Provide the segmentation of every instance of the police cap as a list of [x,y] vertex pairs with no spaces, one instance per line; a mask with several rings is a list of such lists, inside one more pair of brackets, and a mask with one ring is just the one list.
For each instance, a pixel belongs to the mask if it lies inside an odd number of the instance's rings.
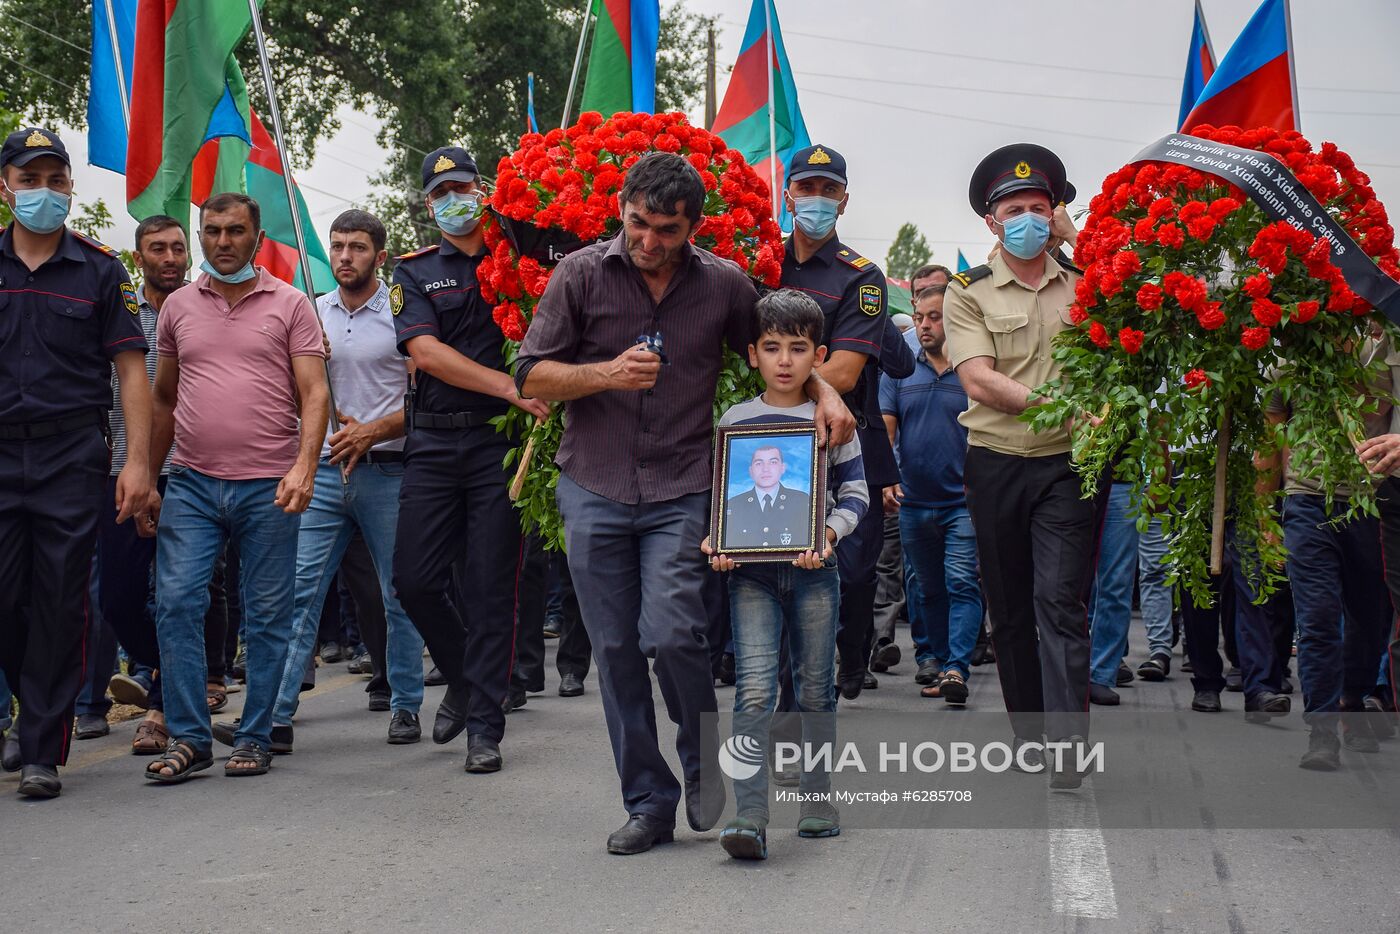
[[788,167],[788,178],[790,182],[813,176],[828,178],[836,181],[843,185],[847,185],[846,164],[844,157],[833,149],[820,145],[813,145],[797,151],[792,155]]
[[980,216],[986,215],[994,202],[1017,191],[1036,190],[1045,192],[1055,206],[1073,196],[1073,188],[1067,183],[1065,167],[1059,157],[1045,147],[1030,143],[1018,143],[1002,147],[989,154],[979,164],[972,175],[969,187],[969,201],[975,213]]
[[428,194],[438,185],[447,181],[473,182],[478,178],[478,167],[470,154],[462,147],[448,146],[439,148],[428,154],[423,163],[422,171],[423,191]]
[[71,162],[65,146],[57,135],[49,130],[31,127],[26,127],[15,131],[7,136],[0,151],[0,167],[11,165],[23,166],[41,156],[53,156],[58,158],[71,168]]

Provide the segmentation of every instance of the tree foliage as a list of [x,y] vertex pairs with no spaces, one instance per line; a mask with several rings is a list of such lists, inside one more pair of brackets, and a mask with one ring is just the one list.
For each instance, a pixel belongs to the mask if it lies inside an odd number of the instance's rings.
[[908,279],[915,270],[928,262],[932,255],[932,251],[924,235],[920,233],[916,225],[909,221],[900,226],[886,256],[885,269],[887,276],[899,279]]

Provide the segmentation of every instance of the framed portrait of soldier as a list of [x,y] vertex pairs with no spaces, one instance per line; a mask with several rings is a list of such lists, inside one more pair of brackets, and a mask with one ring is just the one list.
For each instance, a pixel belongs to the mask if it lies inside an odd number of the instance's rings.
[[717,551],[740,562],[789,561],[823,541],[826,500],[826,451],[816,443],[815,426],[810,422],[782,424],[724,426],[716,429],[710,539]]

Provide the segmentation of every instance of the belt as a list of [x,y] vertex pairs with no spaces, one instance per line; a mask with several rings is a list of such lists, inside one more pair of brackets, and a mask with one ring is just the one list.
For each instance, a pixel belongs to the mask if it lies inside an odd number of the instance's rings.
[[102,424],[106,420],[104,414],[98,411],[54,420],[12,424],[0,424],[0,440],[30,440],[51,437],[56,435]]
[[482,410],[451,413],[435,413],[415,411],[412,416],[413,428],[456,429],[474,427],[488,424],[490,420],[504,414],[504,410]]
[[401,450],[392,450],[376,451],[372,450],[365,453],[360,459],[360,463],[368,463],[372,464],[376,463],[387,464],[404,462],[404,452]]

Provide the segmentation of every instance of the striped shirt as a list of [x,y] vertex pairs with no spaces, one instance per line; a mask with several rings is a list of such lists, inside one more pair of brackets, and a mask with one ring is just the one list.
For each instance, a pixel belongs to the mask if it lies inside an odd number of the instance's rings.
[[636,344],[640,335],[662,334],[666,362],[652,390],[604,391],[566,403],[565,430],[556,460],[563,472],[582,488],[620,503],[663,502],[710,489],[712,412],[725,344],[741,354],[754,339],[756,287],[736,264],[686,243],[681,260],[660,302],[655,302],[640,272],[632,265],[620,235],[565,256],[552,274],[517,356],[515,381],[522,390],[530,370],[543,359],[577,365],[608,362]]
[[[124,416],[121,404],[120,389],[114,366],[112,372],[113,405],[108,415],[112,446],[111,476],[117,476],[125,465],[127,457],[127,446]],[[149,382],[154,383],[158,359],[155,349],[156,345],[157,311],[149,302],[143,285],[138,293],[139,315],[141,327],[150,350],[145,355],[145,364]],[[171,454],[166,459],[160,471],[162,477],[168,474]]]
[[[826,502],[826,525],[836,533],[838,542],[853,531],[869,508],[869,496],[858,434],[854,435],[850,442],[832,447],[828,453],[827,468],[828,494]],[[718,426],[771,424],[812,423],[817,406],[810,400],[793,407],[778,407],[770,405],[760,396],[746,402],[737,404],[725,411],[718,422]]]

